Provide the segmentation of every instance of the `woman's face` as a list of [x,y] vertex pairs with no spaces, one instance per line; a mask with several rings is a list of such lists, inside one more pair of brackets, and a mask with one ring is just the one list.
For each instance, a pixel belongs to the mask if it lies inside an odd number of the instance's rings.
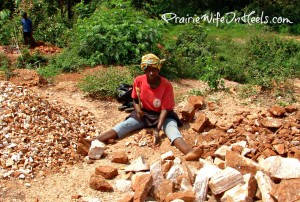
[[159,70],[157,68],[150,65],[144,70],[144,71],[147,77],[148,82],[149,81],[153,81],[156,80],[159,76]]

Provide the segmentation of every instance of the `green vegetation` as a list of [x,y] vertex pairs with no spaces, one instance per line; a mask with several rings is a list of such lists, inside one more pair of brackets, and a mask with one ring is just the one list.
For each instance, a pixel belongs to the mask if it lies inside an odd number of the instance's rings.
[[56,58],[55,58],[50,62],[50,66],[69,72],[72,71],[76,71],[85,66],[93,66],[99,64],[138,64],[140,59],[143,54],[150,52],[158,53],[159,52],[156,44],[162,36],[163,25],[161,21],[148,19],[141,13],[128,8],[126,10],[117,8],[113,9],[108,9],[104,8],[101,10],[96,10],[89,18],[79,19],[78,22],[71,31],[73,34],[70,44],[70,48],[67,49]]
[[24,47],[21,51],[22,55],[18,57],[17,62],[17,67],[22,68],[32,69],[36,69],[47,64],[48,60],[48,59],[37,51],[33,52],[33,54],[30,53],[29,49],[25,48]]
[[[23,41],[20,29],[20,15],[25,9],[34,23],[34,36],[36,40],[42,40],[64,48],[63,52],[52,58],[46,58],[37,52],[30,54],[28,49],[22,49],[22,56],[18,59],[17,67],[37,69],[40,74],[50,78],[63,72],[72,72],[79,71],[87,67],[98,65],[126,65],[131,67],[121,71],[129,71],[130,78],[124,75],[117,66],[104,70],[93,76],[87,77],[80,85],[82,89],[94,96],[111,96],[120,82],[131,83],[134,76],[133,71],[137,74],[142,73],[138,66],[142,55],[151,52],[165,59],[161,74],[169,79],[182,78],[200,79],[207,82],[211,90],[224,89],[223,78],[252,86],[259,86],[264,90],[272,90],[289,79],[300,76],[300,47],[299,42],[286,39],[285,34],[300,34],[299,3],[292,3],[288,1],[278,1],[273,4],[266,0],[237,2],[233,3],[228,1],[216,3],[212,0],[186,2],[181,0],[171,3],[165,0],[153,0],[149,1],[137,0],[121,0],[105,1],[100,0],[72,1],[69,5],[65,1],[33,0],[30,5],[17,1],[2,3],[0,0],[0,43],[6,45],[19,45]],[[167,12],[172,12],[184,16],[195,14],[200,15],[219,12],[223,15],[229,12],[233,12],[240,17],[245,13],[249,13],[254,10],[258,16],[264,11],[264,16],[289,18],[294,24],[244,24],[240,23],[222,24],[218,26],[204,22],[197,24],[176,24],[166,23],[160,19],[160,15]],[[1,68],[10,65],[2,61]],[[192,93],[197,94],[202,92],[195,89]],[[250,94],[255,92],[244,92],[244,94]]]
[[129,69],[125,68],[109,67],[111,68],[106,69],[102,69],[93,75],[86,76],[79,84],[80,89],[87,93],[92,97],[100,98],[107,97],[114,97],[116,94],[116,90],[120,83],[129,83],[129,84],[133,83],[134,76],[133,72],[129,71]]
[[290,40],[282,40],[277,37],[270,38],[261,36],[255,36],[249,41],[247,49],[248,53],[247,62],[248,66],[247,71],[247,79],[248,83],[256,84],[261,86],[265,88],[272,88],[274,83],[278,84],[283,81],[284,82],[288,78],[294,78],[300,76],[300,44]]
[[72,41],[72,49],[79,49],[78,55],[87,59],[91,65],[100,64],[126,64],[131,63],[133,64],[139,62],[140,56],[147,52],[157,52],[156,44],[162,35],[163,23],[157,20],[148,19],[145,15],[130,8],[122,9],[119,8],[109,9],[104,8],[100,10],[96,10],[90,18],[80,19],[74,28],[73,32],[75,35]]
[[[181,26],[175,27],[175,31],[170,33],[166,38],[164,42],[165,46],[166,63],[165,65],[168,70],[173,72],[173,77],[192,78],[199,79],[203,71],[202,69],[207,63],[211,55],[210,52],[210,46],[206,40],[206,35],[205,31],[203,27],[191,24],[187,24]],[[179,31],[176,30],[179,29]],[[176,33],[176,35],[173,34]]]
[[9,61],[5,54],[1,53],[0,54],[0,74],[3,74],[5,77],[7,81],[12,75],[13,74],[9,64]]

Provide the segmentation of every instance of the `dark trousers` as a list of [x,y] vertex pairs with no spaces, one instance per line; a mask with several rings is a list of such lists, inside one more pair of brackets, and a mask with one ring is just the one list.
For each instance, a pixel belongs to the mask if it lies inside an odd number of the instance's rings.
[[32,32],[23,32],[24,41],[25,45],[35,46],[33,45],[35,45],[35,41],[32,35]]

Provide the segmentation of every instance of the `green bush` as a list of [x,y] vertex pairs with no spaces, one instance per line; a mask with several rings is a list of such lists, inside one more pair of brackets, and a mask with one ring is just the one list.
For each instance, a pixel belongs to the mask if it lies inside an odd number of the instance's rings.
[[248,79],[249,83],[260,85],[264,88],[273,88],[274,83],[278,83],[283,81],[288,78],[299,77],[300,75],[300,67],[299,60],[300,44],[290,40],[284,40],[277,37],[272,37],[254,36],[249,42],[247,49],[247,58],[249,66],[247,70],[248,70]]
[[296,35],[300,35],[300,23],[298,23],[296,24],[291,26],[290,31],[291,33]]
[[52,82],[54,77],[59,74],[62,73],[61,69],[55,68],[54,68],[51,66],[44,66],[37,69],[38,74],[46,78],[50,83]]
[[25,48],[24,47],[21,51],[22,55],[18,57],[17,62],[17,67],[22,68],[32,69],[36,69],[42,66],[44,66],[48,63],[48,59],[44,56],[39,53],[39,51],[35,51],[32,55],[29,50]]
[[7,81],[8,79],[9,81],[9,78],[13,75],[12,70],[10,64],[10,62],[6,55],[4,53],[0,53],[0,74],[4,74],[4,75]]
[[133,71],[132,73],[129,69],[122,67],[111,67],[107,69],[102,69],[95,73],[95,74],[88,76],[85,77],[79,84],[80,89],[89,94],[90,96],[98,98],[110,97],[114,97],[116,94],[116,88],[122,83],[132,84],[134,79]]
[[94,0],[90,1],[87,5],[83,0],[81,0],[81,2],[75,5],[74,9],[75,11],[75,16],[80,19],[86,18],[91,16],[94,12],[96,10],[97,6],[101,1],[102,0]]
[[47,16],[47,20],[46,21],[42,21],[38,24],[34,30],[34,38],[37,40],[42,40],[42,41],[51,43],[60,47],[64,47],[68,44],[70,36],[69,31],[69,24],[65,19],[64,17],[59,14],[56,14],[52,16]]
[[203,67],[206,66],[210,56],[210,44],[206,42],[206,34],[204,31],[203,27],[194,25],[187,24],[178,26],[176,29],[180,28],[176,35],[170,34],[164,43],[166,54],[165,52],[166,64],[167,68],[169,71],[173,70],[172,73],[175,74],[174,76],[185,78],[200,78],[203,73]]
[[299,76],[300,72],[299,48],[299,44],[290,40],[286,40],[276,37],[268,31],[262,32],[266,28],[262,27],[252,27],[252,33],[255,33],[254,36],[237,36],[235,32],[239,32],[240,29],[232,29],[231,32],[222,32],[222,34],[218,34],[217,29],[209,32],[213,34],[208,37],[210,45],[211,55],[211,61],[206,64],[210,64],[204,67],[202,79],[208,81],[213,88],[219,86],[217,81],[222,78],[245,84],[259,85],[266,89],[272,88],[275,84],[286,80],[286,79]]
[[9,67],[9,61],[5,54],[0,52],[0,70],[3,70],[1,71],[8,69]]
[[142,55],[149,52],[160,53],[156,45],[161,39],[163,28],[163,24],[161,21],[149,19],[141,13],[131,8],[122,9],[118,8],[107,10],[105,7],[100,10],[96,10],[90,18],[79,19],[73,30],[74,36],[71,45],[73,49],[78,49],[78,56],[87,59],[90,65],[103,64],[138,64]]
[[3,45],[8,45],[16,42],[18,37],[18,32],[15,20],[10,19],[11,12],[9,10],[5,9],[1,11],[0,12],[0,44]]
[[64,51],[57,56],[51,59],[49,63],[49,67],[53,69],[57,69],[57,71],[66,72],[75,72],[87,66],[88,62],[85,58],[80,57],[77,49],[71,49],[66,48]]

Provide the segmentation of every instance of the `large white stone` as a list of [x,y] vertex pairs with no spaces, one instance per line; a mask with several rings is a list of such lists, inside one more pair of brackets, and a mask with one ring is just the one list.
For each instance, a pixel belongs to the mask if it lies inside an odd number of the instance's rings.
[[228,151],[232,151],[232,147],[235,146],[240,146],[244,148],[246,148],[247,144],[247,142],[245,141],[239,141],[241,142],[237,142],[230,145],[231,146],[224,145],[217,149],[214,154],[224,159],[226,155],[227,150]]
[[262,170],[270,174],[271,177],[275,177],[281,179],[285,179],[300,178],[300,162],[298,159],[292,158],[285,158],[278,156],[272,156],[260,161],[259,164]]
[[153,180],[153,186],[157,187],[161,184],[164,179],[164,178],[161,166],[161,162],[159,161],[156,162],[151,165],[150,166],[150,172],[152,176]]
[[221,171],[221,169],[211,163],[204,160],[200,160],[203,165],[203,166],[197,173],[197,175],[193,186],[193,190],[196,194],[196,198],[195,201],[198,202],[204,202],[206,199],[208,187],[208,182],[211,177],[215,175],[219,172]]
[[236,186],[231,189],[227,190],[224,194],[221,199],[222,202],[231,201],[245,202],[252,201],[257,189],[257,184],[253,176],[249,173],[244,175],[243,178],[245,182],[244,184],[240,184]]
[[262,201],[270,202],[274,202],[273,198],[271,197],[270,193],[274,185],[273,181],[271,180],[269,176],[265,175],[263,172],[259,171],[256,172],[255,178],[257,182],[258,186],[262,196]]
[[102,155],[106,145],[102,142],[98,140],[94,140],[93,142],[92,140],[91,146],[88,153],[89,158],[94,159],[100,159]]
[[212,193],[216,195],[228,190],[237,185],[243,182],[243,177],[241,173],[235,169],[231,168],[232,167],[228,167],[223,170],[219,172],[211,178],[209,182],[209,186],[212,191]]
[[166,176],[166,179],[168,179],[174,182],[178,181],[177,180],[177,177],[184,174],[184,171],[181,165],[175,164],[175,166],[174,164],[168,172]]
[[125,172],[129,172],[131,171],[135,172],[142,171],[147,171],[149,170],[149,166],[148,165],[145,161],[143,156],[139,156],[138,158],[133,161],[130,165],[125,168]]
[[116,185],[116,189],[121,192],[128,192],[132,191],[131,184],[132,184],[131,180],[130,180],[118,179],[120,180],[116,180],[115,185]]

